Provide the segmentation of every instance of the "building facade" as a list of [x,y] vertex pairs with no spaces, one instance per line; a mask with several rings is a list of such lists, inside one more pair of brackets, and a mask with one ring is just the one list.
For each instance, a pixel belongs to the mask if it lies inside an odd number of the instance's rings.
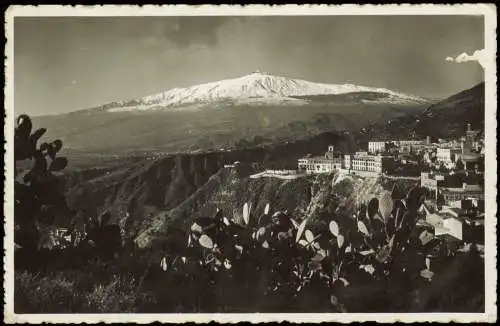
[[439,190],[445,201],[446,205],[448,205],[453,202],[461,200],[470,199],[484,200],[485,195],[483,189],[478,185],[469,185],[464,183],[462,187],[456,188],[442,188]]
[[342,159],[339,157],[335,157],[334,152],[334,148],[331,144],[324,156],[309,157],[305,157],[298,160],[298,170],[305,173],[310,174],[330,173],[334,171],[342,169]]
[[441,226],[435,228],[435,236],[449,235],[459,240],[463,240],[463,223],[462,221],[458,219],[453,217],[449,217],[449,218],[444,219]]
[[392,143],[400,151],[405,152],[418,151],[424,149],[427,145],[425,140],[389,140],[387,141],[370,141],[368,144],[368,149],[369,153],[381,153],[386,151],[387,145]]
[[384,141],[370,141],[368,144],[368,151],[371,153],[380,153],[385,151],[386,149],[386,142]]
[[440,174],[436,174],[427,172],[423,172],[422,171],[420,180],[421,182],[421,187],[428,189],[429,191],[435,195],[437,192],[438,188],[442,186],[445,180],[445,176]]
[[350,174],[351,173],[362,172],[366,172],[374,174],[382,174],[387,163],[390,159],[390,157],[379,155],[371,155],[366,152],[358,152],[353,155],[344,155],[344,169],[348,170]]
[[436,150],[436,159],[437,161],[446,165],[452,164],[456,161],[461,158],[461,156],[462,150],[457,148],[448,148],[438,147]]
[[426,145],[426,141],[422,140],[399,140],[394,142],[400,151],[406,152],[417,151],[424,149]]
[[303,158],[298,160],[298,167],[299,171],[302,171],[308,174],[326,173],[330,173],[336,170],[340,170],[342,162],[340,159],[336,158],[332,159],[328,159],[323,157],[312,157],[310,158]]

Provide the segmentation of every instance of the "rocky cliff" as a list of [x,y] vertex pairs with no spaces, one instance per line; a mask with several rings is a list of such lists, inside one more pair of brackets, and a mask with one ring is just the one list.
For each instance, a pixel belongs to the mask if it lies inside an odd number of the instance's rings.
[[[223,167],[236,161],[241,162],[240,173],[244,177],[263,168],[281,168],[294,169],[298,158],[308,153],[319,154],[323,153],[329,144],[333,144],[342,151],[351,151],[355,145],[349,136],[326,133],[305,141],[298,141],[275,147],[259,147],[243,150],[194,154],[174,155],[148,160],[144,159],[133,162],[127,161],[120,165],[100,168],[76,170],[70,172],[64,176],[68,204],[75,212],[84,211],[85,215],[98,215],[106,209],[112,214],[111,223],[124,222],[131,237],[149,221],[149,217],[180,208],[189,198],[215,180],[224,176]],[[127,222],[123,221],[128,212]]]

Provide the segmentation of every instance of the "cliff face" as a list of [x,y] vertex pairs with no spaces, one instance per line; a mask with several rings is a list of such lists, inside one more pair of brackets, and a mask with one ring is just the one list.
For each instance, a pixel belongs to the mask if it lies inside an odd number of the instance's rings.
[[[365,202],[385,188],[393,188],[387,182],[376,179],[361,179],[356,177],[331,175],[307,176],[292,180],[285,180],[267,177],[258,179],[248,178],[251,174],[266,168],[295,169],[297,159],[307,153],[322,154],[330,143],[343,152],[351,151],[355,147],[349,137],[330,134],[325,134],[307,141],[302,141],[271,148],[257,148],[235,151],[179,155],[153,160],[144,160],[113,167],[72,172],[65,177],[68,204],[75,212],[83,210],[89,215],[96,216],[108,209],[112,216],[110,222],[124,226],[127,235],[141,247],[150,247],[156,240],[161,241],[169,229],[187,227],[197,216],[212,216],[219,208],[226,216],[241,220],[242,208],[245,202],[252,203],[253,218],[258,218],[269,203],[273,210],[287,210],[297,216],[298,220],[308,217],[314,219],[321,218],[322,214],[331,214],[340,211],[351,215],[356,203]],[[236,161],[241,162],[234,168],[223,167]]]
[[[326,133],[306,141],[299,141],[275,147],[265,147],[233,151],[178,155],[151,160],[143,160],[125,163],[117,166],[73,171],[64,176],[68,204],[75,212],[83,210],[86,214],[96,216],[106,209],[112,214],[111,223],[124,222],[130,237],[134,236],[138,230],[147,228],[150,218],[163,212],[176,211],[183,212],[180,208],[192,196],[206,185],[224,176],[223,166],[238,161],[242,163],[239,169],[239,176],[243,178],[260,168],[296,168],[296,159],[307,153],[318,154],[323,153],[329,144],[333,144],[343,151],[351,151],[355,144],[346,136]],[[250,191],[261,192],[257,189],[246,189],[243,184],[241,192]],[[191,208],[187,212],[197,211]],[[127,212],[129,217],[124,221]]]
[[[270,204],[273,210],[287,210],[297,216],[298,220],[308,217],[314,219],[321,218],[322,214],[330,214],[340,211],[350,215],[357,203],[366,201],[378,194],[385,185],[377,179],[362,179],[350,176],[342,177],[334,174],[302,177],[294,180],[285,180],[267,177],[258,179],[248,178],[251,174],[261,169],[262,165],[283,168],[295,167],[297,158],[307,151],[319,155],[331,142],[343,151],[350,150],[351,143],[346,139],[338,137],[334,143],[332,137],[316,138],[314,142],[293,144],[273,149],[258,148],[247,150],[174,156],[110,168],[76,171],[66,176],[67,198],[69,206],[76,212],[82,210],[88,215],[98,215],[106,209],[113,215],[110,222],[124,225],[128,237],[135,240],[140,247],[149,247],[156,241],[160,242],[170,228],[186,228],[197,216],[212,216],[219,208],[226,216],[241,220],[242,208],[245,202],[252,203],[252,217],[257,218],[263,212],[265,205]],[[241,162],[233,168],[227,168],[223,166],[237,161]]]
[[325,215],[337,214],[351,216],[359,203],[366,203],[372,198],[379,195],[383,189],[392,189],[394,181],[383,180],[376,178],[363,178],[348,176],[342,176],[335,173],[329,174],[306,176],[291,180],[286,180],[270,177],[264,177],[256,179],[249,178],[241,166],[239,167],[222,169],[208,180],[205,184],[174,209],[163,211],[153,216],[144,224],[135,240],[139,247],[150,247],[162,242],[169,229],[187,229],[195,218],[201,216],[213,216],[218,208],[225,216],[241,222],[243,205],[248,202],[251,206],[250,219],[258,219],[268,203],[273,211],[287,211],[292,213],[298,221],[308,218],[312,224],[319,223]]

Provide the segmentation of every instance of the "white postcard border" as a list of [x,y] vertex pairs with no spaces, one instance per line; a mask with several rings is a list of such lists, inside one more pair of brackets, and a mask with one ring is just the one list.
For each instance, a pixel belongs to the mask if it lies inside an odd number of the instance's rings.
[[[244,321],[257,322],[281,321],[300,322],[338,322],[345,323],[357,321],[399,322],[452,322],[495,322],[497,318],[496,305],[497,272],[496,267],[496,214],[497,210],[496,193],[497,170],[496,163],[496,61],[496,8],[493,4],[421,5],[350,5],[288,5],[280,6],[254,5],[240,6],[226,5],[216,6],[212,5],[192,6],[181,5],[111,6],[62,6],[50,5],[28,6],[10,6],[5,13],[6,22],[5,105],[5,122],[4,126],[5,148],[4,223],[5,227],[4,248],[4,322],[11,323],[71,323],[124,322],[147,323],[156,321],[177,323],[190,321],[198,323],[213,321],[228,323]],[[13,18],[20,16],[204,16],[231,16],[234,15],[248,16],[257,15],[485,15],[485,50],[490,56],[485,69],[485,136],[486,144],[485,165],[485,208],[486,212],[485,227],[486,232],[485,239],[485,313],[474,314],[448,313],[369,314],[359,313],[331,314],[134,314],[14,314],[13,244],[13,222],[13,205],[14,201],[13,180],[14,163],[13,158],[14,103],[13,42],[14,29]]]

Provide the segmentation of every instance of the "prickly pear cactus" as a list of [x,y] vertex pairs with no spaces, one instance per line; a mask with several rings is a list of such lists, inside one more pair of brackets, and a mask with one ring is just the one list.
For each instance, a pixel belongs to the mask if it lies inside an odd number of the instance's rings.
[[[50,143],[44,142],[39,147],[38,142],[46,132],[45,127],[33,131],[33,123],[28,115],[20,115],[17,120],[14,137],[14,155],[16,163],[15,178],[15,222],[17,229],[15,236],[15,243],[23,249],[37,250],[40,228],[47,227],[52,224],[56,216],[70,213],[64,198],[59,192],[57,177],[52,173],[63,170],[68,164],[66,157],[57,157],[57,153],[62,149],[62,140],[56,140]],[[20,176],[17,164],[19,161],[31,161],[31,168]]]
[[425,193],[423,189],[419,187],[414,187],[408,192],[404,198],[400,199],[402,196],[398,194],[395,187],[391,193],[387,191],[382,193],[378,198],[372,198],[369,202],[366,209],[366,213],[356,217],[357,221],[358,231],[364,239],[364,243],[369,251],[380,264],[388,264],[392,258],[394,250],[404,250],[408,242],[408,238],[416,223],[417,212],[425,200]]

